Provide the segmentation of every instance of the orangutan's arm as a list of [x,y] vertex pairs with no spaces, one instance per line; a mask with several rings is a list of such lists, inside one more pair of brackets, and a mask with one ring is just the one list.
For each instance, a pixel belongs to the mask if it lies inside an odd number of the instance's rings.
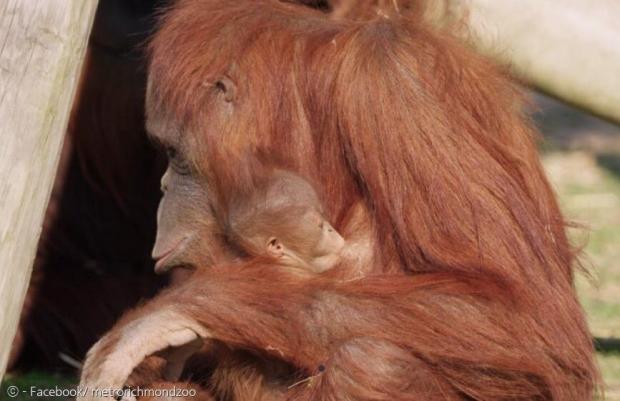
[[[540,389],[533,384],[535,371],[522,333],[510,330],[508,319],[518,321],[520,316],[508,313],[501,303],[484,303],[485,294],[494,291],[492,287],[438,275],[414,277],[392,276],[370,278],[338,284],[317,280],[299,282],[299,278],[271,266],[251,265],[217,269],[197,275],[178,287],[163,293],[148,304],[128,315],[89,352],[82,376],[82,385],[121,388],[134,368],[147,356],[168,347],[181,345],[202,338],[213,338],[233,346],[260,350],[277,356],[304,370],[309,375],[322,374],[315,384],[335,389],[351,386],[352,401],[373,398],[359,389],[366,388],[387,389],[396,384],[399,389],[420,389],[420,378],[402,373],[415,368],[422,375],[427,375],[421,396],[408,398],[412,400],[433,398],[429,391],[443,396],[461,385],[489,394],[513,395],[525,392],[538,396]],[[313,391],[311,386],[291,388],[292,393]],[[382,371],[405,369],[399,374],[378,374]],[[369,381],[368,373],[377,370],[374,381]],[[467,375],[458,375],[464,369],[469,370]],[[79,400],[95,400],[87,397]]]

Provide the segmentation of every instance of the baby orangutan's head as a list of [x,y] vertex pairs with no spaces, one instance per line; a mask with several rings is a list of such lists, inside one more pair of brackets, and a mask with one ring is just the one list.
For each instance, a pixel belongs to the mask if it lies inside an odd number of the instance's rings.
[[229,210],[228,229],[230,237],[250,256],[269,256],[277,259],[283,264],[316,272],[324,271],[332,267],[339,259],[339,254],[345,243],[342,237],[324,217],[320,201],[312,186],[302,178],[294,174],[275,170],[263,185],[259,185],[254,192],[247,196],[233,201]]

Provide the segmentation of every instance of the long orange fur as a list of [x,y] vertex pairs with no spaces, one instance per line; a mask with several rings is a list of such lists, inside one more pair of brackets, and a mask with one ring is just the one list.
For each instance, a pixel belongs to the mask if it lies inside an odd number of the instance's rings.
[[[135,316],[169,303],[203,323],[217,339],[233,347],[255,350],[285,360],[312,378],[308,384],[292,387],[284,396],[296,400],[589,400],[598,388],[590,335],[572,283],[575,255],[565,235],[565,223],[539,162],[533,129],[523,113],[521,91],[493,65],[462,46],[448,33],[435,31],[424,22],[421,7],[409,7],[406,13],[396,8],[356,20],[331,19],[325,14],[273,1],[181,0],[166,13],[152,43],[150,76],[161,110],[181,124],[197,144],[190,156],[214,188],[216,212],[224,213],[232,195],[252,188],[265,168],[276,167],[293,171],[309,179],[318,190],[337,229],[345,226],[351,210],[360,202],[370,214],[367,226],[372,236],[373,263],[366,277],[344,282],[324,277],[300,280],[264,260],[204,270],[182,285],[163,294]],[[209,116],[209,84],[226,75],[238,84],[238,97],[232,119]]]

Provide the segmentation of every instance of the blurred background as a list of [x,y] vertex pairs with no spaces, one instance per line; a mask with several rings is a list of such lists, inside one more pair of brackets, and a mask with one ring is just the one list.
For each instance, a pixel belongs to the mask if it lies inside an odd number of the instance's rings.
[[577,288],[597,346],[599,363],[606,385],[606,399],[610,401],[620,401],[620,127],[596,118],[545,96],[534,94],[533,116],[542,134],[541,157],[549,178],[557,194],[566,218],[575,225],[569,231],[574,244],[583,247],[581,261],[592,277],[578,275]]

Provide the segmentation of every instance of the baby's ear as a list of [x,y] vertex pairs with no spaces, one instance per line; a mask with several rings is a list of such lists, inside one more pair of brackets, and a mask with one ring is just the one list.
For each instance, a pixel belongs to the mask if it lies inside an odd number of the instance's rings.
[[278,258],[283,256],[284,252],[284,247],[280,241],[275,237],[271,237],[268,242],[267,245],[267,253],[272,256]]

